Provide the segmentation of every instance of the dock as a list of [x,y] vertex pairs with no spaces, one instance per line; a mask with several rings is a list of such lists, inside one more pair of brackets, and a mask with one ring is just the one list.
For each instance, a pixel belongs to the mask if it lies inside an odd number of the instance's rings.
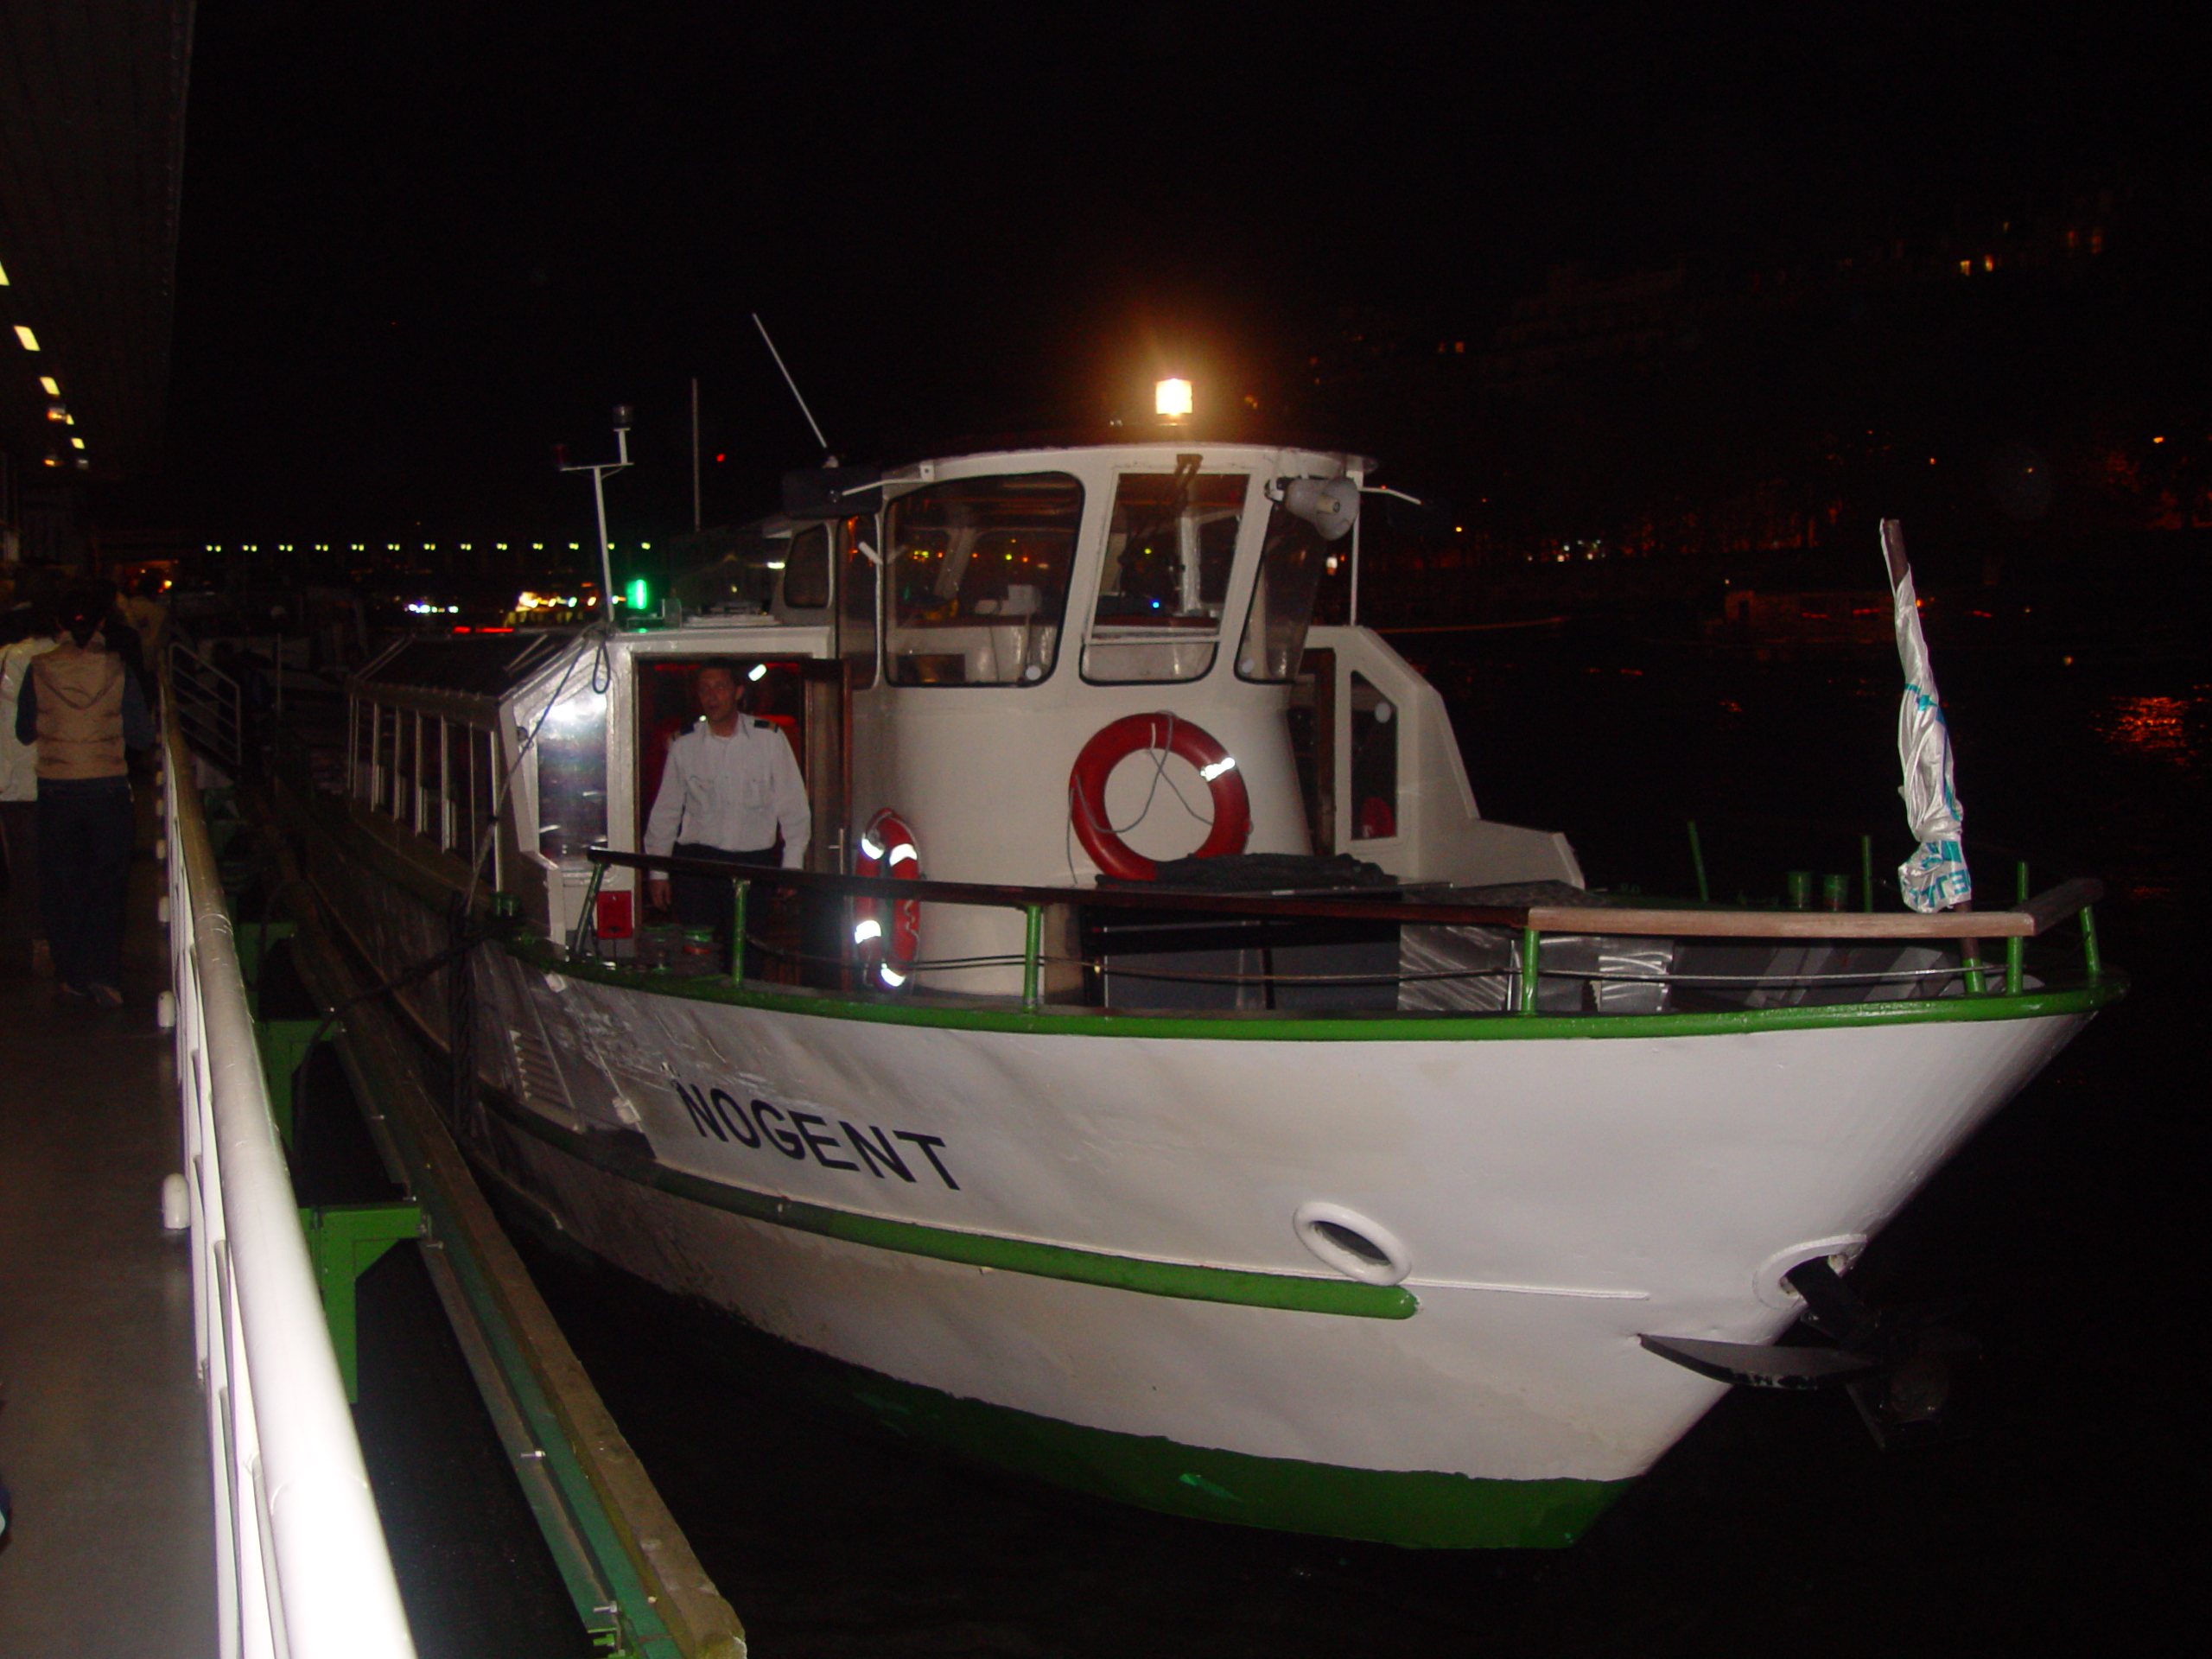
[[334,1012],[355,989],[269,898],[265,852],[232,812],[232,780],[209,772],[171,723],[156,779],[139,781],[122,1009],[99,1011],[10,957],[0,965],[0,1472],[14,1510],[0,1546],[0,1655],[134,1652],[353,1656],[628,1655],[642,1659],[742,1659],[743,1630],[691,1555],[445,1137],[399,1033],[366,1004]]
[[195,1364],[189,1243],[162,1225],[162,1181],[181,1167],[170,1035],[156,1026],[157,998],[170,987],[165,944],[156,916],[162,873],[151,859],[152,814],[141,788],[140,856],[133,861],[122,1010],[102,1012],[33,974],[27,947],[0,961],[0,1478],[14,1497],[14,1514],[0,1558],[0,1652],[13,1656],[213,1653],[216,1641],[215,1545],[207,1412]]

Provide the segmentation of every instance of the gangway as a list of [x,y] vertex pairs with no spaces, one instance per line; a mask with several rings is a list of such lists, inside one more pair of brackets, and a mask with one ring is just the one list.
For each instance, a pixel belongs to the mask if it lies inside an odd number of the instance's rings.
[[[196,1340],[213,1470],[220,1655],[410,1659],[415,1651],[352,1420],[352,1278],[393,1240],[420,1232],[424,1262],[578,1615],[598,1649],[644,1659],[743,1659],[742,1627],[705,1574],[559,1332],[436,1116],[397,1029],[355,988],[308,915],[291,923],[302,978],[336,1010],[302,1040],[256,1020],[243,967],[265,962],[266,930],[237,928],[196,779],[221,779],[193,748],[175,693],[164,700],[163,816],[174,991],[163,996],[163,1023],[174,1026],[187,1168],[162,1195],[170,1222],[190,1226]],[[292,1065],[324,1033],[332,1034],[388,1172],[409,1194],[403,1205],[298,1209],[285,1160]]]

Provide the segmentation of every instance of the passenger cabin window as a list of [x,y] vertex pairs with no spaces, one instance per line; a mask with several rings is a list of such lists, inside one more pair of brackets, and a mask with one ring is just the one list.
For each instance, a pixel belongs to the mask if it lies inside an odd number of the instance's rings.
[[467,860],[470,851],[474,830],[473,808],[471,803],[469,763],[467,747],[471,728],[448,721],[444,724],[445,774],[448,798],[441,846]]
[[1035,684],[1050,676],[1055,662],[1084,498],[1080,482],[1065,474],[1027,474],[950,480],[904,495],[891,505],[886,518],[891,609],[887,649],[888,678],[899,685]]
[[605,844],[607,831],[606,753],[607,696],[587,686],[563,697],[546,714],[536,746],[538,786],[539,851],[547,860],[578,861],[588,849]]
[[1387,839],[1398,835],[1399,721],[1394,703],[1363,675],[1354,671],[1350,677],[1350,791],[1351,805],[1352,841]]
[[1260,566],[1236,660],[1236,673],[1247,681],[1287,682],[1296,675],[1317,588],[1325,566],[1327,543],[1316,528],[1278,503],[1270,510]]
[[418,811],[416,828],[435,844],[443,845],[445,798],[443,721],[436,717],[423,715],[419,720],[417,789]]
[[1100,568],[1099,588],[1081,666],[1084,678],[1098,683],[1177,682],[1198,679],[1210,671],[1216,655],[1247,486],[1246,474],[1198,474],[1194,456],[1173,474],[1125,474],[1119,481]]
[[480,866],[482,874],[497,884],[501,874],[501,857],[497,834],[486,836],[486,830],[497,816],[503,801],[503,791],[499,788],[494,735],[491,731],[472,728],[469,734],[469,766],[471,814],[469,825],[470,856],[476,856],[474,848],[480,842],[484,844]]
[[414,807],[414,772],[417,717],[412,710],[393,710],[392,717],[397,726],[397,741],[394,790],[390,809],[393,817],[404,823],[412,825]]
[[376,767],[372,806],[390,815],[393,810],[398,721],[398,711],[380,705],[375,715]]
[[376,704],[358,697],[353,703],[353,793],[361,800],[373,804],[376,790]]

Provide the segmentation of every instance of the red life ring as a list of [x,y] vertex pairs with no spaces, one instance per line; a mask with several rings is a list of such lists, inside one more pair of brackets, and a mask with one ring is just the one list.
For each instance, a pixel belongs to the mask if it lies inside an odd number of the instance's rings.
[[1210,832],[1192,856],[1211,857],[1242,852],[1251,828],[1249,793],[1235,760],[1205,729],[1166,711],[1127,715],[1107,724],[1093,735],[1078,755],[1070,778],[1071,817],[1078,841],[1104,874],[1127,880],[1154,880],[1158,870],[1154,861],[1132,850],[1110,825],[1103,800],[1107,780],[1121,760],[1141,752],[1160,749],[1184,760],[1198,771],[1211,791],[1214,815]]
[[[887,902],[872,897],[855,899],[855,945],[868,980],[889,990],[903,988],[919,950],[919,901],[907,899]],[[855,874],[918,880],[922,876],[918,842],[911,830],[888,808],[874,814],[861,835],[855,866]],[[885,908],[891,913],[887,930],[884,925]]]

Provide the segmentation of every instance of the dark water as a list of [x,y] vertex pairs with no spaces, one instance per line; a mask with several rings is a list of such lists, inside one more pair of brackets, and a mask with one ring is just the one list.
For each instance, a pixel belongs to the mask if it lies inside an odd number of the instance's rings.
[[[1543,1555],[1404,1552],[1153,1517],[951,1464],[798,1401],[769,1374],[708,1355],[664,1309],[590,1273],[537,1257],[550,1294],[613,1408],[762,1656],[1253,1656],[1967,1652],[2017,1644],[2162,1652],[2195,1560],[2204,1440],[2199,1224],[2205,1131],[2203,1016],[2193,1002],[2208,913],[2204,827],[2212,753],[2212,671],[2202,659],[2063,664],[1966,657],[1937,663],[1955,738],[1970,836],[2037,851],[2037,887],[2081,871],[2107,878],[2106,951],[2136,988],[1954,1161],[1868,1251],[1855,1278],[1878,1303],[1939,1305],[1985,1345],[1959,1383],[1962,1438],[1906,1454],[1878,1452],[1840,1396],[1729,1396],[1573,1551]],[[1777,892],[1784,868],[1856,870],[1856,829],[1881,827],[1877,861],[1891,868],[1909,848],[1896,795],[1894,660],[1755,664],[1573,642],[1442,645],[1409,642],[1452,702],[1478,798],[1490,816],[1568,830],[1594,882],[1681,893],[1691,879],[1681,819],[1700,818],[1718,893]],[[1976,870],[1987,901],[2010,898],[2010,867],[1987,855]]]

